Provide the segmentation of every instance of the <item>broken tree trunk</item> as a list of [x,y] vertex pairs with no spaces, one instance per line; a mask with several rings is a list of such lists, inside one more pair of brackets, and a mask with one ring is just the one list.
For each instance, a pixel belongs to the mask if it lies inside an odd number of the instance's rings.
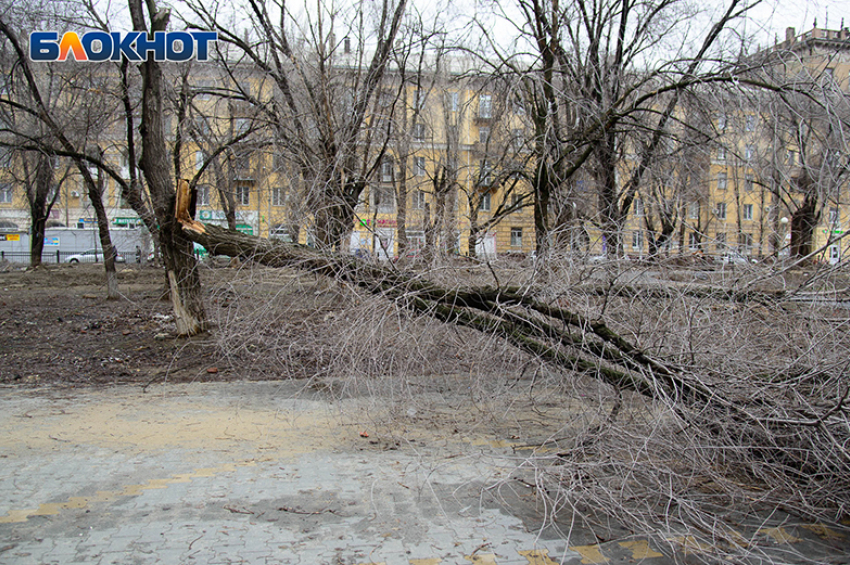
[[187,238],[205,247],[210,254],[245,258],[271,267],[292,267],[333,277],[391,300],[404,307],[446,322],[500,335],[513,345],[550,362],[575,371],[592,374],[618,389],[632,390],[653,398],[686,399],[692,402],[707,402],[714,394],[705,384],[691,380],[647,354],[620,336],[600,320],[590,320],[579,314],[543,303],[516,287],[451,289],[442,287],[418,275],[353,257],[265,239],[210,225],[204,225],[192,219],[189,212],[189,184],[181,181],[177,201],[177,217]]

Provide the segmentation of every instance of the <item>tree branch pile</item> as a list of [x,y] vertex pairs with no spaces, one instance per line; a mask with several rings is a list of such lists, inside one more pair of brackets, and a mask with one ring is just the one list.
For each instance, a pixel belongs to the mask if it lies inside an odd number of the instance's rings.
[[[724,463],[756,480],[822,508],[845,510],[850,502],[850,407],[846,367],[782,367],[768,374],[732,379],[719,367],[706,366],[699,355],[688,361],[681,357],[652,353],[626,338],[603,319],[593,319],[524,288],[510,286],[446,287],[415,273],[349,256],[321,252],[307,247],[272,241],[193,221],[186,210],[177,212],[186,237],[205,247],[213,255],[237,256],[272,267],[290,267],[327,276],[388,300],[405,309],[451,324],[498,336],[514,346],[555,367],[601,380],[619,394],[631,391],[669,408],[684,428],[690,428],[705,441],[722,446]],[[727,296],[731,308],[740,301],[740,294]]]

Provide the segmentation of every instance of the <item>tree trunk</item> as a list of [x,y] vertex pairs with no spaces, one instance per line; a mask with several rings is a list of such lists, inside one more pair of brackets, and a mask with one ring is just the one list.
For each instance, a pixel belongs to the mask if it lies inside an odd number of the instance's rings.
[[212,164],[214,171],[219,199],[220,204],[224,211],[227,224],[229,229],[236,230],[236,206],[234,190],[234,169],[230,160],[224,157],[224,164],[220,156],[215,158]]
[[95,211],[97,222],[100,242],[103,253],[107,288],[107,299],[119,299],[119,292],[115,260],[117,252],[111,241],[108,217],[103,202],[103,194],[104,184],[102,175],[99,171],[96,183],[83,162],[78,160],[77,165],[87,186],[89,199]]
[[[173,214],[176,199],[173,179],[169,175],[171,168],[168,159],[162,120],[163,112],[163,82],[161,65],[150,57],[141,65],[142,79],[142,119],[140,129],[142,144],[140,165],[146,179],[153,203],[154,212],[159,223],[159,237],[178,334],[182,336],[194,335],[206,329],[206,316],[202,299],[200,278],[193,250],[193,243],[185,237]],[[170,13],[167,9],[157,11],[153,0],[148,0],[147,5],[151,13],[151,33],[166,30]],[[129,0],[132,19],[136,31],[147,32],[141,0]]]
[[603,139],[600,143],[597,153],[598,164],[595,170],[595,176],[598,188],[598,204],[601,226],[606,248],[606,254],[610,257],[619,257],[623,256],[622,241],[622,222],[619,199],[620,193],[617,183],[616,172],[617,161],[613,150],[609,144],[613,144],[613,140]]
[[409,244],[407,236],[407,197],[408,193],[407,180],[407,165],[408,159],[405,157],[400,160],[400,168],[401,174],[398,183],[398,187],[396,195],[396,236],[398,251],[398,257],[400,261],[404,261],[407,257]]
[[792,215],[790,223],[791,232],[790,253],[791,257],[796,258],[802,258],[812,253],[813,249],[813,241],[815,229],[819,220],[817,212],[817,203],[815,199],[807,196],[804,199],[802,204]]
[[34,189],[29,192],[31,224],[30,267],[35,268],[41,265],[47,219],[49,212],[50,204],[48,200],[53,182],[53,169],[50,157],[45,154],[38,154],[34,182]]
[[327,194],[319,208],[316,210],[315,217],[316,243],[317,247],[324,250],[332,251],[339,246],[341,235],[344,229],[345,215],[344,205],[340,203],[337,194]]
[[39,212],[38,207],[31,207],[32,217],[30,255],[30,268],[34,268],[39,267],[42,263],[42,257],[44,245],[46,218],[43,214],[43,206]]
[[[533,210],[534,216],[535,238],[535,253],[538,258],[542,258],[546,256],[548,252],[549,234],[549,207],[552,189],[551,184],[551,174],[548,165],[545,161],[538,164],[535,173],[532,183],[532,187],[534,196],[534,205]],[[541,146],[538,150],[542,159],[546,159]]]
[[481,196],[479,194],[479,199],[473,198],[469,199],[469,207],[470,205],[469,216],[470,223],[469,234],[467,239],[468,251],[468,256],[472,258],[477,258],[477,249],[478,237],[480,233],[480,228],[478,221],[479,204]]

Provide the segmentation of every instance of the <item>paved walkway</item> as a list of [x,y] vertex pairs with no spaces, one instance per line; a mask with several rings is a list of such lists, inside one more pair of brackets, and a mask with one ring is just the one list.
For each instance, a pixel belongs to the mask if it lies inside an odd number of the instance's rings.
[[[623,540],[595,546],[587,533],[573,532],[569,538],[536,525],[535,499],[522,484],[506,481],[503,489],[485,488],[507,477],[516,461],[512,450],[485,437],[453,439],[435,432],[409,430],[403,445],[374,433],[375,425],[356,405],[331,404],[319,398],[294,400],[292,384],[250,383],[160,386],[143,393],[138,387],[97,390],[0,390],[0,564],[84,563],[89,564],[355,564],[418,565],[461,564],[536,565],[644,562],[659,565],[673,562],[645,540]],[[761,530],[781,550],[806,544],[808,556],[828,555],[831,563],[848,562],[845,533],[812,525]],[[699,558],[699,549],[683,537],[678,559]]]

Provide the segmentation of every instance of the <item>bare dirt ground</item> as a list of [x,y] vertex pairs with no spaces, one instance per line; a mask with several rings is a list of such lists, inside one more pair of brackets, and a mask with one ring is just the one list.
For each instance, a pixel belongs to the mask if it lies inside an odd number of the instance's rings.
[[[13,265],[0,266],[0,384],[31,384],[92,385],[148,382],[159,379],[174,382],[219,380],[233,378],[226,371],[208,372],[217,369],[215,349],[208,336],[179,340],[175,338],[170,303],[163,299],[164,279],[162,268],[120,265],[119,283],[123,298],[118,300],[105,300],[105,277],[102,264],[87,265],[51,265],[32,270]],[[233,274],[227,270],[220,269],[219,278]],[[208,301],[207,308],[216,308],[216,303]]]

